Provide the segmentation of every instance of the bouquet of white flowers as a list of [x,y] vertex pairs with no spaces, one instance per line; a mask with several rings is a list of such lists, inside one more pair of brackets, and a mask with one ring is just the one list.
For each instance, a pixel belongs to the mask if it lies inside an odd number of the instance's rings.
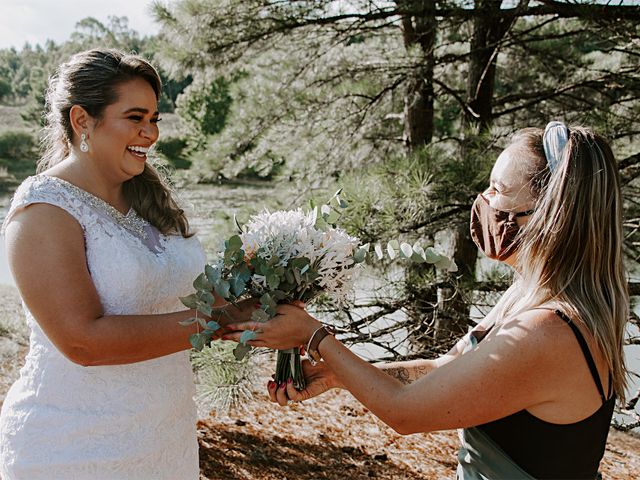
[[[253,321],[264,322],[275,316],[278,303],[298,300],[308,304],[320,294],[325,294],[339,302],[344,302],[352,291],[357,270],[371,256],[369,245],[360,245],[360,241],[336,226],[341,210],[347,206],[337,192],[334,196],[338,207],[326,206],[314,207],[306,213],[301,210],[267,212],[253,216],[243,228],[239,226],[239,233],[224,241],[224,250],[218,262],[205,266],[205,271],[194,280],[195,294],[180,299],[185,305],[209,316],[224,314],[224,310],[213,307],[216,294],[231,303],[250,297],[260,298],[260,307],[252,315]],[[398,256],[422,263],[431,263],[450,270],[455,269],[455,264],[435,251],[392,241],[387,246],[387,253],[392,258]],[[301,367],[299,348],[278,352],[275,382],[286,382],[291,378],[296,388],[303,389],[305,385]],[[187,325],[198,321],[203,328],[202,332],[191,335],[190,340],[193,347],[198,350],[209,344],[219,325],[215,320],[206,321],[202,318],[193,318],[181,323]],[[255,331],[244,331],[234,353],[237,359],[242,359],[251,348],[245,343],[255,338]],[[379,244],[374,250],[377,257],[382,259],[383,251]]]

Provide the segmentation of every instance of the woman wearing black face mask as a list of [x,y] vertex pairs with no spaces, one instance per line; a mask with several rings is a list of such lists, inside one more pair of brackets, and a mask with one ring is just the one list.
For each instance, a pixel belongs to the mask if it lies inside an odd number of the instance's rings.
[[[485,254],[515,267],[517,278],[486,318],[447,354],[435,360],[420,360],[372,366],[354,355],[299,306],[283,305],[277,318],[259,326],[261,332],[251,345],[283,349],[306,343],[314,364],[306,363],[307,389],[299,393],[290,385],[268,384],[270,399],[282,405],[316,396],[330,388],[345,388],[383,421],[402,434],[461,428],[458,479],[595,478],[604,450],[615,399],[624,398],[626,375],[622,346],[629,305],[622,259],[622,203],[616,163],[607,142],[589,130],[553,122],[544,130],[526,129],[517,133],[495,163],[488,189],[475,199],[471,219],[471,235]],[[254,322],[230,325],[238,331],[227,338],[238,339],[241,330],[258,328]]]

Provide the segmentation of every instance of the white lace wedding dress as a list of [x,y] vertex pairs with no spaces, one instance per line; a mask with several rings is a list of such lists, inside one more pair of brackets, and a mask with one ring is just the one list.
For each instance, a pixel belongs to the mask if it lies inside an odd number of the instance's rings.
[[[7,394],[0,416],[0,476],[5,480],[133,480],[156,479],[191,480],[199,477],[193,380],[187,351],[128,365],[86,367],[73,363],[61,354],[45,335],[25,306],[27,321],[31,329],[29,352],[19,378]],[[34,203],[46,203],[60,207],[75,217],[84,230],[87,263],[106,315],[155,314],[184,310],[178,298],[192,292],[191,282],[204,267],[205,256],[197,239],[162,235],[132,210],[125,216],[98,198],[61,179],[38,174],[26,180],[16,192],[4,225],[11,220],[16,211]],[[33,252],[33,261],[38,262],[38,252]]]

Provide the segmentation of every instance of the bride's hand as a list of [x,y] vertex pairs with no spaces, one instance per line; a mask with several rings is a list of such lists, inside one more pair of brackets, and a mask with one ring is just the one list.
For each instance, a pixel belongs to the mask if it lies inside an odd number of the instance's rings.
[[228,340],[240,341],[241,334],[245,330],[251,330],[256,332],[256,337],[246,343],[256,347],[267,347],[272,349],[283,350],[299,347],[301,345],[306,345],[315,330],[322,326],[320,322],[311,316],[302,308],[288,304],[279,305],[276,316],[266,322],[249,321],[229,324],[227,328],[228,333],[224,334],[222,338]]
[[279,386],[273,381],[268,382],[267,387],[270,400],[283,406],[287,404],[289,400],[296,401],[301,401],[310,399],[323,393],[332,388],[342,388],[332,370],[323,362],[319,362],[314,366],[307,360],[303,360],[302,365],[304,375],[306,383],[306,388],[300,391],[296,390],[292,383],[284,384]]

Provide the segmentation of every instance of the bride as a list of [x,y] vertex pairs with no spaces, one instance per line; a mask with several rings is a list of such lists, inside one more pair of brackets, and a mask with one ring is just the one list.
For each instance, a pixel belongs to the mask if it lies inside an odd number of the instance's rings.
[[140,57],[99,49],[79,53],[62,65],[50,82],[47,97],[46,151],[39,163],[39,174],[29,178],[17,189],[3,227],[9,263],[24,304],[31,331],[30,349],[19,377],[6,396],[0,417],[0,476],[5,480],[85,479],[89,480],[198,479],[199,473],[193,379],[188,354],[190,329],[177,323],[195,315],[193,311],[185,310],[177,297],[190,294],[192,280],[203,269],[205,254],[167,186],[147,160],[149,150],[158,138],[160,79],[155,69]]

